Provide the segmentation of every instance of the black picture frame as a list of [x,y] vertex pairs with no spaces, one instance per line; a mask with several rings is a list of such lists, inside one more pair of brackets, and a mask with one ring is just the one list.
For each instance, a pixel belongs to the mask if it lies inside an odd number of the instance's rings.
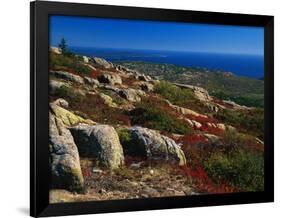
[[[273,32],[274,16],[269,16],[223,13],[190,11],[180,10],[157,9],[134,7],[127,7],[57,2],[35,1],[30,4],[30,87],[30,97],[31,101],[30,108],[30,191],[30,215],[35,217],[40,216],[52,216],[127,211],[149,210],[175,208],[238,204],[268,202],[274,202],[274,119],[273,95],[274,85],[274,36]],[[49,204],[49,186],[50,182],[48,142],[49,138],[48,97],[48,80],[49,28],[48,19],[49,15],[62,15],[117,18],[149,20],[185,22],[250,26],[264,27],[264,63],[265,105],[265,148],[264,152],[265,156],[265,186],[263,192],[251,192],[228,194],[216,194],[185,197],[170,197],[145,199],[119,200]]]

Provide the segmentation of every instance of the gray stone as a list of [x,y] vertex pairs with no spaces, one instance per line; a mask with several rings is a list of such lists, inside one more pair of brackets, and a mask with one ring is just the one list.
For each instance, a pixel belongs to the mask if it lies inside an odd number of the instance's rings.
[[49,85],[50,91],[49,89],[50,93],[51,94],[55,94],[57,90],[58,90],[62,87],[65,86],[69,86],[65,83],[60,81],[53,80],[50,80]]
[[49,141],[50,161],[52,188],[62,188],[70,190],[81,190],[84,185],[84,181],[80,165],[80,160],[78,150],[75,144],[72,136],[70,132],[64,125],[62,121],[51,113],[49,115]]
[[180,146],[173,140],[155,131],[150,129],[137,126],[136,127],[132,127],[128,129],[131,135],[132,141],[132,146],[135,146],[135,148],[141,151],[139,152],[145,154],[148,158],[155,159],[164,159],[164,160],[178,163],[180,165],[184,165],[186,164],[186,160],[184,152],[182,151]]
[[104,59],[96,57],[95,56],[92,60],[93,64],[94,64],[98,65],[106,69],[113,68],[113,64],[112,63],[107,61]]
[[141,82],[140,84],[140,88],[144,91],[149,91],[149,92],[154,90],[154,85],[150,83],[146,82]]
[[49,50],[54,53],[57,54],[62,54],[61,49],[57,47],[51,46]]
[[80,84],[84,84],[84,82],[83,78],[77,75],[75,75],[71,73],[64,71],[50,71],[50,74],[58,78],[59,78],[73,82],[80,83]]
[[70,130],[78,147],[80,155],[86,157],[92,157],[97,158],[101,165],[113,169],[117,168],[122,165],[123,165],[124,161],[123,149],[120,143],[119,138],[117,133],[113,127],[108,125],[96,125],[92,126],[83,124],[80,124],[75,127],[70,128]]
[[131,102],[137,102],[141,101],[141,96],[145,96],[145,93],[143,91],[130,88],[126,88],[128,89],[120,89],[119,92],[118,92],[121,97],[126,99],[127,100]]
[[65,108],[68,108],[69,104],[66,100],[62,98],[59,98],[55,100],[52,104]]
[[108,84],[112,85],[119,84],[121,85],[122,84],[122,80],[120,76],[116,74],[108,74],[106,73],[98,77],[99,82]]
[[84,80],[86,84],[92,85],[96,87],[100,86],[99,85],[99,81],[93,78],[88,77],[84,77]]

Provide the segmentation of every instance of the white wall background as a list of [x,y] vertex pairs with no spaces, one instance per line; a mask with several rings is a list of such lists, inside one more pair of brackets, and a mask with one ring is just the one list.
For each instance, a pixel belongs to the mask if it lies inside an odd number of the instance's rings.
[[[0,127],[0,217],[10,217],[14,218],[28,216],[29,210],[29,115],[29,1],[16,0],[1,1],[0,39]],[[195,0],[191,1],[183,0],[88,0],[76,0],[82,2],[89,3],[166,8],[208,11],[227,12],[273,15],[275,16],[275,120],[276,124],[280,123],[281,119],[279,111],[281,108],[281,102],[279,96],[281,93],[281,67],[280,63],[281,47],[281,29],[280,25],[281,21],[281,7],[276,0],[234,0],[230,1],[222,0]],[[276,125],[275,134],[275,203],[255,204],[249,205],[227,206],[151,211],[94,215],[99,218],[112,217],[117,217],[121,216],[127,218],[132,217],[139,218],[151,216],[164,218],[173,217],[207,217],[209,218],[214,217],[218,218],[223,217],[235,218],[240,217],[277,217],[277,213],[281,213],[281,173],[280,166],[281,160],[280,155],[281,130],[276,128],[280,126]]]

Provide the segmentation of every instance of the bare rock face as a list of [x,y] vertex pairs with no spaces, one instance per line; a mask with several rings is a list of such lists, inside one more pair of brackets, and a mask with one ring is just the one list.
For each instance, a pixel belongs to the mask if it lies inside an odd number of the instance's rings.
[[136,77],[136,79],[143,81],[147,81],[146,82],[153,80],[152,79],[149,75],[141,74],[137,74]]
[[62,54],[61,49],[60,48],[51,46],[49,50],[54,53],[57,54]]
[[50,80],[49,85],[50,90],[50,94],[55,94],[57,90],[58,90],[62,87],[64,86],[68,86],[67,83],[66,83],[59,81],[54,80]]
[[104,83],[112,85],[119,84],[121,85],[122,84],[122,80],[120,76],[116,74],[108,74],[106,73],[98,77],[98,81],[101,83]]
[[105,104],[111,107],[117,107],[116,103],[112,101],[114,100],[108,95],[102,93],[98,93],[98,94],[103,100]]
[[113,64],[110,62],[109,62],[102,58],[94,57],[92,60],[93,64],[98,65],[106,69],[113,68]]
[[231,107],[232,107],[233,110],[249,110],[252,108],[242,105],[240,105],[232,101],[228,100],[223,100],[223,102]]
[[80,83],[80,84],[84,84],[84,82],[83,78],[77,75],[75,75],[65,71],[50,71],[50,74],[58,78],[59,78],[73,82]]
[[[150,129],[137,126],[138,127],[133,127],[128,129],[132,141],[130,143],[131,147],[135,146],[135,149],[141,154],[145,154],[147,158],[154,159],[161,159],[177,163],[180,165],[186,165],[186,160],[185,155],[180,146],[173,140],[155,131]],[[130,148],[129,151],[130,153]]]
[[145,96],[145,93],[141,90],[140,90],[129,88],[125,89],[120,89],[119,92],[118,92],[121,97],[126,99],[127,100],[131,102],[137,102],[141,101],[141,96]]
[[86,56],[82,56],[84,64],[85,63],[89,63],[89,58]]
[[208,91],[201,87],[191,85],[175,83],[173,84],[181,88],[187,88],[192,90],[197,98],[201,101],[205,102],[206,100],[207,102],[212,100],[212,98],[209,94]]
[[70,190],[81,190],[84,185],[84,181],[80,165],[80,160],[77,148],[75,144],[72,136],[70,132],[64,125],[62,121],[58,118],[54,116],[51,112],[49,115],[49,144],[50,160],[51,176],[51,180],[52,188],[62,188]]
[[[91,120],[87,119],[85,119],[73,113],[58,105],[58,101],[54,101],[56,102],[50,103],[50,109],[53,114],[63,122],[63,124],[67,126],[68,127],[75,125],[79,124],[77,123],[95,124],[96,123]],[[64,104],[66,103],[65,101]]]
[[139,84],[140,88],[144,91],[146,91],[150,92],[154,90],[154,85],[148,82],[140,82]]
[[97,159],[101,165],[107,167],[111,169],[115,169],[124,164],[124,160],[123,149],[120,143],[119,138],[117,133],[113,127],[108,125],[96,125],[92,126],[83,124],[80,124],[75,127],[71,128],[70,130],[79,149],[79,154],[84,157],[93,157]]
[[207,117],[206,115],[200,114],[190,109],[181,107],[176,105],[173,105],[170,101],[166,100],[165,100],[168,105],[175,110],[180,113],[184,115],[190,115],[198,117],[208,118]]
[[66,100],[62,98],[60,98],[56,99],[53,103],[53,104],[64,108],[68,108],[69,104]]
[[84,77],[84,80],[86,84],[91,85],[95,87],[98,87],[100,85],[98,80],[88,77]]

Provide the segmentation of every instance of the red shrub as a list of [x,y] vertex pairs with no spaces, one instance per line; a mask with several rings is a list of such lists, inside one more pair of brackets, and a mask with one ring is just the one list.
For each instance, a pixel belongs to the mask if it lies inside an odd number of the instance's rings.
[[86,168],[82,168],[82,172],[83,176],[85,179],[91,177],[92,173],[92,167],[88,167]]
[[92,70],[90,74],[91,77],[96,79],[101,75],[103,74],[99,71],[97,70]]
[[189,145],[196,145],[200,143],[206,143],[207,141],[207,140],[204,136],[200,135],[186,135],[181,138],[177,140],[177,142],[182,143],[184,145],[188,144]]
[[210,127],[206,125],[202,125],[202,127],[200,129],[201,131],[211,134],[219,136],[223,136],[224,132],[225,131],[219,128],[211,127]]
[[198,191],[202,193],[224,193],[235,192],[236,190],[225,182],[221,182],[220,184],[214,184],[208,176],[206,172],[202,166],[197,163],[193,166],[186,166],[180,167],[179,171],[180,171],[182,175],[186,176],[192,179],[195,183],[197,191]]

